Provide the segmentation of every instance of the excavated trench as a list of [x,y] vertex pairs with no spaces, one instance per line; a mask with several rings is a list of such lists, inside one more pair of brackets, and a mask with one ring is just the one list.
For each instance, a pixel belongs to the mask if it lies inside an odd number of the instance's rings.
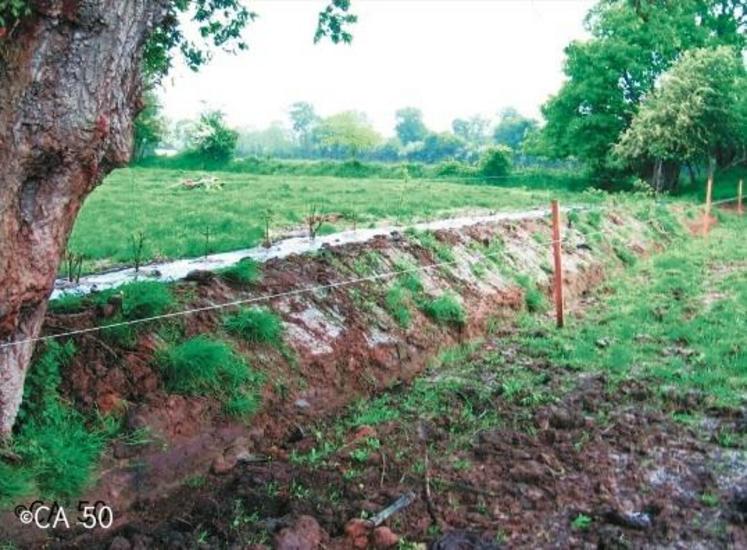
[[[76,283],[63,278],[56,280],[51,298],[55,299],[67,294],[84,294],[116,287],[126,283],[144,279],[153,281],[170,282],[182,280],[190,273],[197,270],[217,270],[231,266],[246,258],[261,262],[285,258],[292,255],[301,255],[316,252],[326,247],[338,247],[350,244],[363,244],[379,237],[387,237],[405,231],[405,226],[381,225],[376,227],[348,230],[310,239],[304,231],[302,236],[298,231],[292,232],[278,239],[269,246],[261,246],[222,253],[212,254],[197,258],[189,258],[148,264],[138,269],[132,268],[116,269],[81,277]],[[526,211],[501,213],[476,216],[459,216],[414,224],[407,228],[422,231],[458,230],[475,225],[505,221],[525,220],[541,218],[548,214],[547,210],[538,209]]]
[[[173,285],[183,308],[195,308],[277,294],[264,304],[281,317],[284,331],[284,346],[254,345],[234,338],[232,344],[264,378],[261,409],[246,423],[226,417],[218,400],[207,397],[169,394],[154,359],[168,330],[179,330],[185,339],[203,333],[233,339],[222,330],[222,310],[208,310],[138,328],[136,344],[121,347],[95,332],[75,337],[77,353],[63,375],[64,394],[78,409],[123,415],[127,431],[148,430],[149,442],[136,446],[115,440],[105,452],[97,481],[83,498],[104,501],[114,509],[115,523],[109,531],[93,533],[70,531],[44,532],[20,526],[8,512],[0,518],[0,535],[31,546],[56,540],[61,546],[144,547],[193,547],[185,543],[158,543],[153,534],[186,509],[214,508],[219,516],[231,494],[245,494],[248,485],[270,484],[269,469],[281,478],[293,475],[294,467],[288,462],[289,442],[307,439],[309,425],[334,417],[357,399],[410,383],[442,349],[483,336],[488,327],[508,326],[525,307],[527,286],[516,282],[522,275],[549,297],[551,278],[550,226],[547,217],[534,213],[522,219],[493,219],[435,229],[430,239],[417,232],[375,234],[370,240],[322,247],[312,253],[272,258],[263,263],[261,280],[250,285],[237,285],[206,273]],[[606,271],[622,264],[614,252],[622,247],[640,256],[658,248],[656,231],[631,215],[603,216],[593,231],[579,224],[564,229],[564,282],[569,308],[582,307],[584,297],[603,280]],[[463,326],[436,321],[411,301],[407,303],[413,321],[405,329],[393,318],[385,295],[398,278],[386,276],[404,266],[424,268],[418,272],[424,297],[454,296],[467,316]],[[92,327],[117,314],[112,308],[93,308],[82,313],[48,316],[47,333]],[[325,520],[322,538],[332,547],[347,548],[352,544],[341,531],[347,516]],[[189,481],[207,478],[206,486],[191,489]],[[282,293],[321,286],[325,289],[287,295]],[[291,511],[285,506],[266,515],[281,516]],[[384,502],[398,493],[393,489],[379,497]],[[362,278],[372,279],[351,285],[335,284]],[[486,441],[485,446],[502,447],[505,441]],[[148,535],[133,536],[139,524]],[[447,264],[434,269],[427,267],[447,259]],[[308,482],[327,483],[323,475]],[[257,465],[266,458],[270,465]]]

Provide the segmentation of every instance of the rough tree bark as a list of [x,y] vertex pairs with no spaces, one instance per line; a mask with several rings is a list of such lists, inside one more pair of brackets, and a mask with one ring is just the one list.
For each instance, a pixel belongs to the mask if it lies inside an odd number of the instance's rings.
[[0,427],[0,439],[9,438],[22,397],[24,380],[34,347],[33,343],[14,343],[38,336],[59,264],[75,219],[85,197],[100,183],[105,175],[128,160],[131,151],[132,122],[141,107],[141,62],[144,43],[165,15],[166,0],[34,0],[32,16],[26,17],[11,33],[0,40],[0,347]]

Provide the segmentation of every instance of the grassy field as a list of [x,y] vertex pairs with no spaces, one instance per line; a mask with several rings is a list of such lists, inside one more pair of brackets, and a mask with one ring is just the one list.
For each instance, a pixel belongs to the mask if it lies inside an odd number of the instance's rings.
[[[335,222],[324,224],[318,233],[323,234],[355,226],[362,227],[385,223],[406,224],[464,212],[517,210],[546,206],[551,198],[558,198],[566,204],[592,201],[595,197],[579,193],[590,183],[565,171],[519,173],[491,184],[420,178],[398,179],[301,175],[258,175],[234,172],[171,170],[139,167],[116,171],[88,198],[76,223],[70,242],[70,250],[85,257],[84,271],[94,271],[121,264],[133,264],[139,253],[141,262],[195,256],[255,246],[263,241],[267,221],[274,237],[291,230],[304,228],[304,220],[312,212],[334,215]],[[719,176],[714,193],[716,199],[735,195],[736,180],[745,173],[732,171]],[[187,189],[180,183],[201,178],[211,179],[221,187],[213,189]],[[702,202],[703,191],[696,186],[683,188],[680,200]],[[136,252],[139,234],[144,238],[141,253]]]
[[[550,195],[561,199],[579,201],[578,194],[562,189],[563,182],[551,177],[517,176],[510,184],[525,184],[525,187],[499,187],[420,179],[398,180],[385,179],[341,178],[321,176],[263,176],[224,172],[194,172],[140,168],[115,171],[87,200],[76,224],[70,243],[70,250],[87,257],[86,269],[96,269],[119,263],[133,263],[132,235],[142,232],[144,236],[143,260],[197,256],[258,245],[263,240],[266,217],[269,209],[271,230],[275,235],[292,228],[300,228],[312,209],[325,213],[343,215],[336,222],[322,226],[321,233],[327,233],[355,225],[361,227],[388,221],[403,224],[447,215],[466,210],[488,211],[533,208],[547,205]],[[223,187],[213,190],[184,188],[180,183],[186,179],[196,180],[202,177],[215,178]]]

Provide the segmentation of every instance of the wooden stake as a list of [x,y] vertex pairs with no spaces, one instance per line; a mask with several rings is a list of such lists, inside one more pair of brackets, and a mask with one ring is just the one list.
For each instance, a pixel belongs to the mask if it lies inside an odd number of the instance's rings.
[[557,200],[552,200],[551,204],[552,220],[552,243],[554,259],[554,295],[556,307],[556,312],[557,326],[561,329],[564,325],[563,285],[562,259],[561,256],[561,245],[560,222],[559,205]]
[[703,225],[702,232],[704,237],[708,234],[710,221],[710,215],[712,204],[712,193],[715,165],[715,159],[710,159],[707,184],[706,203],[703,221]]
[[744,212],[743,207],[743,181],[741,178],[738,183],[738,194],[737,211],[739,215],[743,215]]

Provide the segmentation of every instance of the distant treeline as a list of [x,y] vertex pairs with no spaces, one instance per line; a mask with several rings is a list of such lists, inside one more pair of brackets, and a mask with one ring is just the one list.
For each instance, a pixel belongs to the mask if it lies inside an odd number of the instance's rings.
[[194,155],[183,154],[170,157],[150,157],[137,164],[142,167],[178,170],[191,170],[220,171],[258,175],[272,175],[355,178],[375,178],[400,180],[409,179],[439,179],[475,185],[513,186],[518,185],[540,189],[560,188],[579,191],[599,183],[589,178],[584,170],[579,170],[577,166],[548,168],[539,167],[518,169],[510,173],[499,174],[486,172],[485,164],[472,166],[458,161],[449,161],[433,164],[403,162],[399,163],[369,162],[357,160],[338,161],[334,160],[304,160],[259,158],[253,157],[233,160],[225,163],[215,163]]
[[159,149],[173,153],[198,152],[222,158],[248,157],[314,160],[318,159],[432,163],[453,160],[468,164],[477,164],[489,148],[498,146],[510,148],[513,153],[520,154],[525,140],[537,126],[537,122],[523,116],[511,108],[502,110],[494,122],[479,115],[453,120],[451,131],[435,132],[426,127],[421,110],[411,107],[397,110],[395,136],[386,139],[375,130],[363,112],[347,111],[324,117],[317,115],[312,105],[304,102],[295,103],[289,110],[289,125],[277,122],[264,129],[230,128],[220,111],[207,111],[197,120],[182,120],[174,123],[166,121],[161,114],[157,98],[152,94],[146,94],[146,108],[137,119],[134,158],[136,162],[157,154]]

